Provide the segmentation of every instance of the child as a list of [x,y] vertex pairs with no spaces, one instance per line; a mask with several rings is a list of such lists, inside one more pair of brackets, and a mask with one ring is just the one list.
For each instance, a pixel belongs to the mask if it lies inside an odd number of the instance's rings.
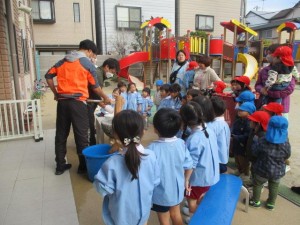
[[187,91],[187,95],[186,95],[187,97],[187,101],[190,101],[195,97],[199,96],[199,90],[195,89],[190,89]]
[[180,212],[180,204],[183,200],[184,188],[188,188],[190,178],[192,171],[192,166],[193,162],[183,140],[175,137],[176,133],[179,131],[181,124],[181,118],[178,112],[172,109],[162,108],[155,115],[153,119],[154,129],[155,133],[159,136],[159,140],[152,142],[147,149],[153,150],[157,157],[160,169],[161,179],[160,184],[154,189],[153,198],[153,205],[152,210],[157,212],[158,218],[161,224],[169,224],[170,216],[173,224],[182,224],[182,220]]
[[111,100],[111,104],[110,105],[106,105],[103,103],[99,103],[100,108],[101,106],[100,113],[96,115],[99,116],[103,116],[108,113],[114,113],[115,101],[117,96],[119,96],[119,88],[115,88],[112,93],[113,94],[108,95],[109,99]]
[[186,145],[190,153],[193,160],[193,172],[191,176],[190,181],[191,190],[187,189],[185,195],[188,201],[189,209],[183,207],[183,214],[190,215],[196,211],[197,206],[200,202],[204,195],[209,189],[212,185],[216,184],[219,180],[219,163],[218,150],[216,136],[212,130],[206,126],[203,119],[203,115],[202,110],[199,104],[195,102],[191,101],[180,109],[180,114],[185,125],[191,128],[192,132],[190,136],[186,139]]
[[[294,62],[292,54],[292,50],[290,47],[286,46],[279,46],[272,55],[273,57],[273,63],[271,64],[271,68],[268,72],[268,78],[265,83],[265,90],[280,91],[286,89],[289,85],[292,79],[293,74],[292,73],[294,66]],[[275,99],[271,99],[266,95],[263,99],[263,104],[271,101],[280,103],[281,102],[281,98]]]
[[232,143],[233,152],[237,169],[236,173],[234,174],[239,175],[244,174],[245,176],[249,176],[249,162],[247,158],[246,157],[246,147],[247,141],[250,131],[250,127],[249,120],[246,118],[250,115],[255,112],[256,109],[254,104],[251,102],[246,102],[239,106],[238,111],[238,118],[235,120],[233,124],[231,133]]
[[136,84],[134,83],[130,83],[128,84],[127,93],[127,109],[136,111],[141,112],[142,108],[142,99],[141,94],[137,91]]
[[214,96],[210,99],[212,104],[215,116],[216,116],[214,120],[213,121],[208,123],[207,126],[212,129],[215,133],[217,138],[218,151],[220,162],[220,173],[224,173],[228,170],[226,164],[228,163],[229,157],[230,133],[230,129],[227,122],[225,121],[224,114],[226,109],[226,105],[224,101],[220,98],[216,96]]
[[235,100],[238,104],[239,105],[240,105],[245,102],[249,102],[254,103],[255,99],[255,95],[250,91],[248,90],[243,91],[242,94],[241,92],[239,96],[235,98]]
[[222,81],[215,81],[214,84],[214,89],[213,87],[214,92],[218,94],[222,94],[224,90],[226,87],[226,83],[225,83]]
[[239,77],[235,77],[231,82],[232,89],[233,93],[233,96],[238,97],[242,92],[247,90],[249,91],[251,90],[250,85],[250,81],[249,77],[245,76],[237,76]]
[[283,106],[280,104],[276,102],[271,102],[266,105],[262,105],[264,106],[262,107],[264,111],[268,112],[270,115],[271,116],[277,115],[281,116],[283,112]]
[[150,88],[147,87],[142,90],[142,101],[141,110],[141,114],[144,120],[145,129],[149,128],[148,127],[148,117],[152,116],[151,115],[151,109],[153,105],[153,102],[150,96],[151,96],[151,92]]
[[192,88],[195,74],[195,69],[196,71],[199,67],[199,65],[196,61],[192,61],[190,62],[189,63],[189,64],[184,76],[183,81],[185,85],[186,90],[188,90]]
[[137,224],[142,225],[146,224],[149,216],[152,203],[152,196],[154,188],[160,183],[160,178],[158,162],[154,153],[148,149],[144,149],[140,142],[144,132],[143,119],[137,112],[130,110],[123,110],[114,116],[112,123],[112,127],[116,138],[122,146],[122,150],[117,154],[115,154],[105,161],[101,168],[95,177],[94,184],[95,188],[104,198],[102,212],[104,223],[109,224],[121,225],[128,224]]
[[179,111],[179,110],[181,106],[181,93],[180,95],[181,88],[179,84],[175,83],[174,83],[170,86],[169,91],[170,95],[163,99],[162,99],[161,103],[159,107],[159,109],[164,108],[171,108],[177,110],[175,111]]
[[163,81],[161,80],[157,80],[156,83],[156,90],[154,94],[154,103],[156,107],[156,111],[157,111],[161,101],[160,87],[163,85]]
[[120,94],[123,98],[124,99],[123,110],[126,109],[127,109],[127,87],[125,83],[121,81],[119,81],[117,87],[119,88]]
[[285,160],[289,158],[291,153],[291,147],[288,140],[288,123],[287,119],[281,116],[274,116],[270,120],[267,129],[266,136],[258,140],[258,143],[252,147],[252,154],[257,157],[256,161],[253,164],[253,175],[254,179],[253,190],[253,198],[249,201],[250,206],[257,208],[261,206],[260,197],[262,188],[264,183],[268,181],[269,191],[269,195],[266,204],[266,208],[269,210],[273,210],[275,206],[280,180],[285,174]]

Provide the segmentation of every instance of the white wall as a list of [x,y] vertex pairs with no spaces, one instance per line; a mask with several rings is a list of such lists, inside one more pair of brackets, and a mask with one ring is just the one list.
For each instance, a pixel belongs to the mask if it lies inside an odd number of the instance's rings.
[[[105,45],[107,42],[107,52],[114,52],[111,42],[116,36],[117,29],[116,28],[116,16],[115,7],[116,5],[132,7],[141,7],[142,15],[142,22],[149,20],[151,16],[155,18],[156,17],[163,17],[167,19],[171,23],[172,27],[171,29],[174,31],[175,23],[175,0],[153,0],[149,1],[131,0],[111,0],[107,1],[103,0],[105,1],[101,1],[102,17],[102,28],[103,34],[102,38],[103,42],[103,48],[104,54],[106,54],[105,50]],[[134,31],[127,31],[127,38],[129,43],[133,42],[133,37]],[[105,15],[106,27],[104,23],[103,11],[105,7]],[[105,36],[107,37],[105,41]],[[105,34],[106,29],[106,36]]]
[[[179,21],[180,25],[179,26],[180,32],[179,32],[181,36],[185,34],[187,30],[194,31],[196,26],[195,22],[195,18],[196,14],[214,16],[214,31],[210,32],[213,36],[220,37],[224,32],[224,28],[220,24],[220,22],[227,22],[231,20],[231,19],[235,19],[239,20],[240,15],[240,11],[241,1],[239,0],[230,0],[232,1],[224,0],[190,0],[188,1],[180,1],[180,17]],[[229,31],[226,39],[230,42],[232,42],[233,33]]]
[[268,23],[268,20],[264,19],[257,15],[251,12],[247,15],[246,19],[249,24],[250,28],[251,27],[262,25]]

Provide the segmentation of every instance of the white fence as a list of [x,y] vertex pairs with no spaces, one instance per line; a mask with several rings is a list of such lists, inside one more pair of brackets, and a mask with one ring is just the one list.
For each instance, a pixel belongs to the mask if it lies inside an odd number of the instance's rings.
[[42,120],[41,115],[41,108],[39,99],[35,99],[33,100],[14,100],[0,101],[0,141],[2,141],[27,137],[34,137],[35,141],[43,140]]

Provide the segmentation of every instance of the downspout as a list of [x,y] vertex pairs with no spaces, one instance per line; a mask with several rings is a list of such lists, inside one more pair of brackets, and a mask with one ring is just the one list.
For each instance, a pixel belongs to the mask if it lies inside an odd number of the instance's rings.
[[23,99],[21,97],[20,86],[18,70],[17,59],[16,46],[15,48],[16,39],[14,30],[13,25],[13,21],[12,19],[13,15],[14,14],[10,13],[14,11],[12,7],[11,2],[10,0],[5,0],[6,9],[7,17],[8,28],[9,36],[9,40],[11,52],[12,66],[12,70],[15,89],[15,95],[17,100]]
[[102,55],[103,53],[102,35],[102,25],[101,8],[101,0],[96,0],[94,1],[95,7],[95,19],[96,37],[96,42],[98,50],[98,54]]
[[91,17],[91,24],[92,38],[93,43],[95,41],[94,38],[94,27],[93,12],[93,2],[94,1],[90,0],[90,5],[91,9],[90,7]]
[[175,36],[179,36],[179,35],[180,23],[179,25],[180,17],[179,19],[180,15],[180,4],[179,0],[175,0]]
[[106,21],[106,15],[105,10],[106,12],[105,5],[105,0],[103,0],[103,11],[104,25],[105,39],[105,54],[107,54],[107,36]]

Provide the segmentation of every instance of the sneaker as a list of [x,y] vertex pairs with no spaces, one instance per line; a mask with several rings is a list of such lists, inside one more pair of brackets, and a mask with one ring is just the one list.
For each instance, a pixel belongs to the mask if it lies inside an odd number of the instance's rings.
[[273,211],[275,207],[275,205],[268,203],[266,205],[266,209],[270,210],[268,211]]
[[184,222],[185,224],[189,224],[191,218],[188,216],[186,218],[185,216]]
[[184,206],[185,207],[182,207],[181,211],[184,215],[189,216],[190,215],[189,208]]
[[65,165],[56,168],[55,175],[60,175],[64,173],[64,171],[68,170],[73,166],[70,164],[63,164]]
[[286,165],[285,172],[286,173],[291,170],[291,167],[288,165]]
[[257,201],[251,200],[250,199],[249,204],[250,206],[256,208],[260,208],[261,206],[261,202],[259,201],[255,202]]

